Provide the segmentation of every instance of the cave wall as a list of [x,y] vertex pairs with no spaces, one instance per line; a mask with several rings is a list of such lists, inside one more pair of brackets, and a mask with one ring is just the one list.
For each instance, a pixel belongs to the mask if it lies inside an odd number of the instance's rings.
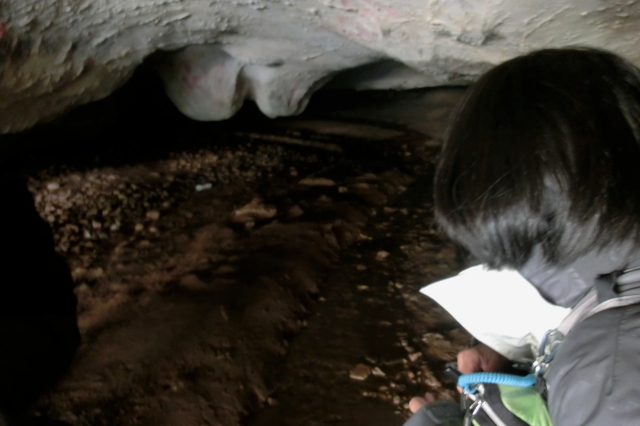
[[58,115],[75,106],[103,98],[125,82],[140,63],[154,52],[169,51],[153,57],[169,96],[182,112],[197,120],[219,120],[232,116],[246,99],[253,99],[268,117],[297,114],[305,108],[311,94],[344,70],[351,70],[346,78],[338,78],[339,86],[360,89],[409,88],[468,83],[488,68],[518,54],[539,48],[578,45],[605,48],[624,55],[639,65],[640,8],[636,0],[613,1],[593,0],[420,0],[23,0],[0,1],[0,133],[18,131]]

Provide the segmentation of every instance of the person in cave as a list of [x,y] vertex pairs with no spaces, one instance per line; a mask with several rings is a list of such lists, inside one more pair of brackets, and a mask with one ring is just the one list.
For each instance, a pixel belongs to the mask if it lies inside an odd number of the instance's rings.
[[22,179],[17,178],[5,170],[0,173],[3,204],[0,210],[0,238],[5,248],[0,259],[0,342],[0,426],[54,424],[43,419],[29,418],[26,413],[30,405],[59,379],[69,366],[80,340],[76,316],[76,303],[70,271],[63,259],[55,252],[52,231],[36,212],[32,197]]
[[[543,402],[518,412],[508,408],[515,417],[499,419],[505,425],[611,426],[640,424],[640,192],[640,70],[627,61],[609,52],[585,48],[540,50],[505,62],[486,73],[467,92],[447,132],[435,177],[435,205],[437,222],[452,239],[470,252],[477,265],[454,277],[425,287],[422,291],[442,305],[481,343],[459,354],[457,366],[462,374],[510,369],[515,361],[538,372],[533,394]],[[410,404],[413,414],[406,426],[462,425],[466,414],[468,424],[500,424],[491,414],[500,416],[508,402],[501,395],[499,400],[483,399],[466,412],[453,402],[431,401],[434,397],[414,398]],[[467,396],[478,399],[489,387],[480,388],[475,383]],[[487,375],[474,375],[475,380],[494,386]]]

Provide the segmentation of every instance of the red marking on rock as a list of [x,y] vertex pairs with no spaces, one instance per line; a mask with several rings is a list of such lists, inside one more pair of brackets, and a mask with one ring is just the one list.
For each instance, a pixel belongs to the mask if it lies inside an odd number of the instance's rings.
[[189,83],[190,88],[193,88],[199,85],[200,81],[200,76],[196,75],[194,75],[190,80],[190,85]]

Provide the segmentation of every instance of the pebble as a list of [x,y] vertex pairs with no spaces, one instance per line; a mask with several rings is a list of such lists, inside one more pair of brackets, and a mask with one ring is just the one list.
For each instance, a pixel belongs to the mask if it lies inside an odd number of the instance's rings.
[[296,218],[301,216],[304,214],[304,210],[298,205],[296,204],[289,209],[287,215],[288,213],[289,218]]
[[370,290],[369,286],[365,285],[357,285],[357,290],[360,291],[366,291]]
[[159,219],[160,217],[160,212],[156,210],[149,210],[151,211],[147,211],[146,216],[147,219],[154,220],[154,221]]
[[442,384],[437,380],[432,372],[428,370],[423,370],[423,376],[424,374],[423,382],[428,386],[434,389],[438,389],[442,387]]
[[231,221],[235,223],[241,223],[254,222],[258,220],[266,220],[274,218],[277,214],[277,209],[273,206],[263,204],[258,198],[254,198],[251,202],[238,209],[234,210],[231,215]]
[[59,189],[60,187],[59,183],[57,182],[51,182],[46,185],[47,190],[51,191],[55,191]]
[[77,281],[83,278],[86,273],[86,269],[81,267],[78,267],[74,269],[73,270],[71,273],[73,280]]
[[204,184],[199,184],[195,186],[195,190],[198,192],[199,192],[213,188],[211,183],[206,183]]
[[278,405],[278,401],[275,399],[271,397],[267,397],[266,402],[269,406],[273,406]]
[[319,177],[317,178],[305,178],[299,181],[300,186],[301,185],[310,186],[314,186],[329,187],[336,186],[336,182],[330,179],[326,178]]
[[357,364],[354,368],[349,371],[349,377],[354,380],[358,380],[362,381],[367,379],[372,372],[371,367],[365,364]]
[[360,183],[355,183],[350,185],[351,188],[363,190],[368,190],[370,187],[368,183],[364,182],[358,182]]
[[366,266],[362,264],[358,264],[357,266],[356,264],[356,269],[359,271],[363,271],[367,269],[367,267]]
[[363,182],[376,181],[379,179],[378,178],[375,174],[371,173],[366,173],[364,174],[359,176],[355,178],[355,181],[358,182]]
[[375,258],[378,261],[382,261],[386,259],[390,254],[389,252],[385,251],[378,251]]
[[422,356],[422,353],[420,352],[412,352],[414,353],[409,353],[408,358],[409,356],[410,361],[414,362]]
[[103,277],[104,276],[104,272],[103,268],[99,267],[100,268],[93,268],[88,271],[87,272],[85,276],[87,280],[96,280]]
[[378,367],[374,367],[371,372],[374,376],[383,377],[387,375]]

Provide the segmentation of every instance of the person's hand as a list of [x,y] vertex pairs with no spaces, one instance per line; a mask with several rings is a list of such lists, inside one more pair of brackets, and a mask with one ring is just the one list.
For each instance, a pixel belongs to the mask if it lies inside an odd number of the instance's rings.
[[[469,349],[459,352],[457,358],[458,370],[463,374],[468,374],[478,372],[498,372],[503,370],[508,367],[510,362],[507,358],[485,345],[481,343]],[[410,411],[413,413],[417,412],[421,407],[436,399],[432,394],[428,393],[423,397],[416,397],[412,398],[409,404]],[[458,388],[459,392],[462,389]]]
[[497,352],[482,343],[463,351],[459,352],[457,358],[457,369],[463,374],[468,374],[478,372],[498,372],[502,371],[509,366],[509,360]]

